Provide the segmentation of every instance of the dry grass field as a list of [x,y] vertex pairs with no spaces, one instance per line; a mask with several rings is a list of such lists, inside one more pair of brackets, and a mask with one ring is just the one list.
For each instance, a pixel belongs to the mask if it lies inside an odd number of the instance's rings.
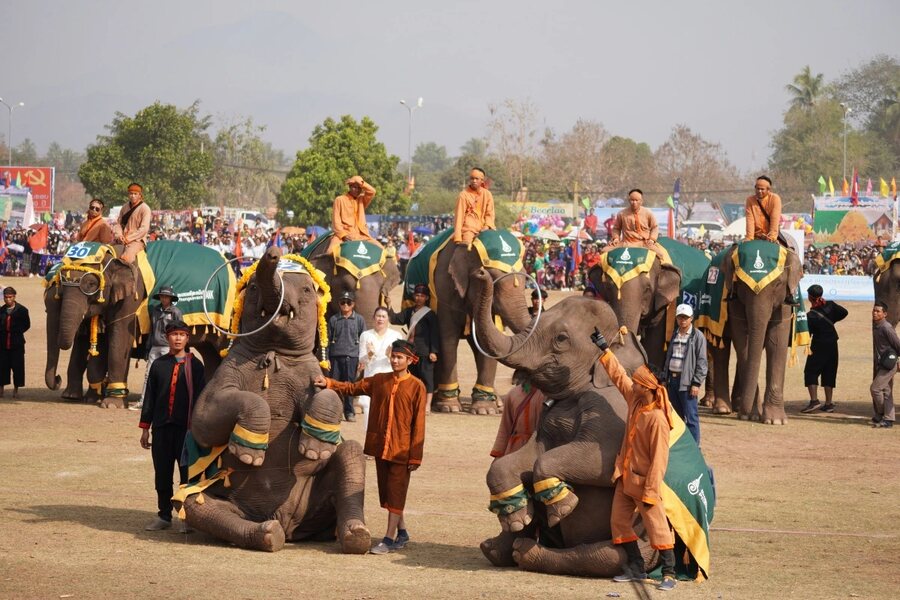
[[[39,280],[6,279],[0,284],[17,286],[20,302],[30,309],[34,325],[29,333],[27,386],[18,400],[0,399],[0,598],[527,598],[661,597],[655,588],[595,579],[551,576],[495,568],[479,553],[478,542],[500,530],[495,516],[486,510],[488,495],[484,480],[498,418],[435,414],[428,418],[424,466],[413,475],[407,515],[412,541],[404,551],[384,556],[342,556],[334,543],[290,545],[276,555],[240,550],[198,533],[144,533],[143,526],[156,512],[150,454],[139,447],[138,413],[63,403],[43,385],[44,319]],[[850,317],[839,325],[842,358],[834,414],[800,415],[807,398],[802,382],[802,364],[788,370],[785,388],[790,421],[785,427],[764,426],[701,413],[704,452],[716,475],[718,500],[711,538],[712,578],[704,583],[681,582],[672,595],[682,598],[897,598],[900,574],[900,429],[875,430],[868,427],[871,344],[869,304],[849,304]],[[374,541],[382,537],[386,514],[378,507],[373,462],[368,462],[366,514]],[[464,390],[471,389],[473,361],[461,346],[460,378]],[[361,439],[361,422],[344,426],[345,437]],[[131,372],[130,389],[138,390],[144,366]],[[509,388],[509,369],[500,369],[498,390]],[[562,296],[551,292],[550,305]]]

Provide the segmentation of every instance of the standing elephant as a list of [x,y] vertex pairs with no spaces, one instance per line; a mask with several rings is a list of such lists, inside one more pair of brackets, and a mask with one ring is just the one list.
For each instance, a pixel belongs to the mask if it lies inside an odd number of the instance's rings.
[[[783,384],[794,321],[806,318],[801,310],[794,316],[794,307],[785,303],[788,290],[796,290],[802,275],[802,268],[797,254],[777,244],[766,241],[748,241],[727,248],[711,265],[707,282],[716,291],[701,297],[701,315],[697,326],[713,335],[712,349],[715,395],[714,412],[728,413],[735,404],[740,419],[759,420],[767,424],[786,424],[783,397]],[[732,340],[740,367],[732,396],[728,398],[728,371],[729,352],[728,335]],[[766,354],[766,386],[762,403],[759,398],[758,379],[764,350]],[[715,318],[708,316],[712,307],[717,307]]]
[[344,292],[350,291],[355,297],[355,310],[365,319],[367,328],[374,328],[374,310],[380,306],[388,306],[389,292],[402,281],[395,256],[387,256],[386,250],[374,242],[358,241],[343,242],[338,250],[339,254],[336,262],[335,255],[328,251],[329,242],[333,233],[324,235],[301,253],[316,268],[324,273],[331,292],[332,299],[329,304],[327,317],[339,313],[338,300]]
[[668,308],[673,307],[681,297],[682,273],[680,268],[662,259],[656,252],[644,247],[621,247],[610,250],[602,255],[599,263],[588,272],[588,277],[595,288],[608,303],[619,318],[619,324],[639,334],[650,364],[661,369],[666,355],[665,346],[671,332],[667,319]]
[[[618,318],[606,303],[583,297],[568,297],[543,314],[533,334],[524,331],[512,337],[501,335],[490,320],[493,288],[490,276],[483,270],[472,276],[480,282],[481,299],[475,307],[475,324],[479,342],[493,355],[507,355],[501,362],[525,372],[531,384],[543,391],[548,400],[535,435],[519,450],[494,461],[486,477],[491,494],[491,509],[499,515],[502,533],[481,543],[482,552],[497,566],[518,566],[523,569],[556,574],[611,576],[618,572],[626,554],[612,544],[610,522],[614,485],[612,479],[616,457],[624,435],[627,407],[623,397],[610,381],[599,361],[599,351],[589,338],[595,326],[613,342],[610,347],[629,372],[645,362],[643,351],[633,334],[618,335]],[[644,542],[641,549],[649,565],[655,552]],[[535,491],[534,498],[529,497],[526,487]],[[535,540],[540,530],[541,545]]]
[[508,273],[513,273],[497,283],[497,293],[493,296],[492,314],[515,333],[524,330],[531,320],[525,296],[525,277],[521,274],[521,245],[511,233],[489,230],[482,232],[471,247],[452,244],[452,228],[433,238],[409,264],[405,286],[410,294],[416,283],[428,283],[431,292],[430,307],[437,313],[440,336],[440,349],[435,370],[436,389],[432,404],[433,410],[444,412],[459,412],[461,408],[457,369],[457,353],[460,339],[465,338],[473,352],[477,371],[476,382],[472,391],[471,413],[476,414],[495,414],[497,410],[494,382],[496,374],[496,361],[477,352],[468,328],[476,295],[470,284],[470,274],[482,268],[495,280]]
[[895,328],[900,320],[900,242],[893,242],[885,248],[876,259],[876,270],[873,277],[875,300],[884,302],[888,306],[887,319]]
[[176,494],[175,501],[188,525],[244,548],[277,551],[288,541],[334,539],[336,531],[344,553],[364,554],[372,541],[363,516],[365,462],[359,442],[341,440],[339,429],[343,406],[336,392],[316,389],[312,381],[323,372],[313,353],[318,331],[322,329],[329,294],[322,275],[303,259],[280,261],[281,251],[273,246],[258,262],[254,271],[245,272],[240,320],[240,330],[250,333],[271,321],[261,332],[239,338],[197,400],[192,419],[188,449],[198,448],[199,459],[189,467],[190,483]]

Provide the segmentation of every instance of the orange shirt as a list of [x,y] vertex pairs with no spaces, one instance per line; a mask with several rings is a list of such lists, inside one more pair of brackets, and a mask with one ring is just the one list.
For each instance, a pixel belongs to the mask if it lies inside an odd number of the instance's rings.
[[106,221],[101,215],[87,220],[81,226],[75,241],[82,242],[99,242],[105,244],[111,244],[113,241],[113,235],[112,230]]
[[457,196],[455,215],[453,240],[457,243],[464,243],[469,244],[483,229],[496,229],[493,197],[490,191],[485,188],[480,188],[476,191],[472,191],[468,186]]
[[152,212],[149,206],[142,200],[130,215],[123,229],[121,222],[121,216],[123,216],[132,210],[132,205],[128,203],[121,207],[120,217],[115,226],[114,233],[121,237],[126,245],[130,243],[138,242],[145,243],[149,231],[152,218]]
[[613,482],[621,478],[624,493],[636,500],[651,504],[661,503],[661,488],[669,457],[669,437],[670,429],[667,417],[656,401],[647,404],[639,397],[635,397],[632,390],[632,381],[613,353],[608,351],[599,359],[611,380],[625,398],[628,406],[628,416],[625,433],[620,450],[616,458],[616,464]]
[[356,382],[340,382],[330,379],[326,379],[328,388],[343,394],[371,396],[364,450],[365,454],[394,463],[418,465],[422,463],[424,445],[426,400],[425,387],[421,380],[407,373],[398,378],[393,372],[376,374]]
[[373,240],[368,230],[365,217],[365,210],[371,202],[376,193],[375,188],[364,181],[361,185],[362,191],[356,199],[347,194],[336,197],[333,206],[333,217],[332,228],[336,237],[341,240]]
[[771,192],[760,202],[768,214],[769,218],[764,215],[757,200],[755,195],[749,196],[745,202],[746,230],[746,240],[760,239],[775,242],[778,236],[782,210],[782,202],[780,196]]
[[619,211],[612,229],[613,240],[626,243],[641,243],[650,240],[654,241],[658,239],[659,230],[657,222],[652,212],[645,207],[641,207],[636,215],[630,208]]
[[544,395],[539,389],[532,387],[527,393],[522,386],[516,385],[504,398],[504,408],[499,429],[490,456],[499,457],[516,451],[527,443],[536,429],[543,406]]

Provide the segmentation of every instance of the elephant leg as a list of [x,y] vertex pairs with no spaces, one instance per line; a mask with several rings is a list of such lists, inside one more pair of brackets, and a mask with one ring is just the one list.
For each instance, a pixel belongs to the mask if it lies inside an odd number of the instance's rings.
[[439,325],[441,334],[440,345],[440,352],[434,373],[436,389],[432,401],[431,410],[435,412],[453,413],[462,411],[459,399],[459,386],[457,376],[458,347],[464,323],[459,323],[455,312],[447,312],[453,311],[453,307],[448,307],[449,311],[442,312],[439,318]]
[[494,388],[497,366],[497,361],[487,357],[478,351],[471,336],[468,336],[467,341],[473,353],[477,372],[476,382],[472,392],[472,401],[469,411],[475,415],[493,415],[498,413],[497,396]]
[[67,385],[61,396],[63,400],[78,402],[82,400],[84,395],[83,383],[84,377],[88,362],[89,337],[79,332],[76,336],[73,345],[67,369]]
[[714,394],[712,408],[713,414],[730,414],[732,411],[732,399],[729,384],[729,372],[731,352],[731,347],[730,340],[725,339],[721,340],[723,348],[713,348],[711,352],[713,360],[711,369],[713,376],[713,382]]
[[[770,323],[765,349],[767,358],[766,363],[766,386],[761,409],[760,419],[762,423],[781,425],[787,424],[787,417],[784,409],[783,394],[783,389],[790,331],[789,315],[782,315],[782,321]],[[787,313],[787,309],[783,307],[782,312]]]
[[[513,557],[520,569],[548,574],[603,577],[612,577],[620,572],[627,558],[624,550],[608,541],[577,545],[569,548],[553,549],[542,546],[532,539],[522,538],[514,542]],[[638,543],[646,565],[653,564],[656,553],[647,542],[641,539]]]
[[130,359],[129,353],[134,342],[136,324],[135,319],[112,314],[107,316],[110,320],[105,333],[110,350],[107,362],[108,384],[104,396],[99,403],[102,408],[124,408],[128,394],[127,385],[127,378]]
[[523,447],[512,453],[499,458],[492,463],[487,474],[486,479],[492,500],[489,508],[498,515],[502,530],[506,532],[522,532],[533,520],[533,505],[524,488],[530,485],[530,472],[537,456],[537,444],[533,436]]
[[85,395],[85,402],[96,403],[101,400],[103,384],[107,374],[108,348],[106,342],[105,334],[101,334],[98,343],[98,348],[99,354],[96,356],[90,356],[87,360],[87,373],[88,389]]
[[665,365],[665,351],[664,346],[668,340],[666,329],[666,313],[665,310],[654,316],[652,320],[648,321],[644,327],[641,342],[647,353],[648,363],[654,369],[660,372]]
[[267,437],[271,423],[271,410],[266,401],[255,393],[232,388],[215,390],[207,387],[196,406],[192,421],[192,434],[200,445],[206,447],[212,447],[228,444],[228,450],[244,464],[259,466],[264,462],[266,450],[242,444],[242,437],[248,433]]
[[[274,552],[282,549],[285,542],[285,533],[280,523],[276,520],[258,522],[247,520],[241,511],[229,501],[203,494],[190,496],[184,501],[185,520],[190,526],[243,548]],[[199,495],[203,497],[202,504],[198,499]]]

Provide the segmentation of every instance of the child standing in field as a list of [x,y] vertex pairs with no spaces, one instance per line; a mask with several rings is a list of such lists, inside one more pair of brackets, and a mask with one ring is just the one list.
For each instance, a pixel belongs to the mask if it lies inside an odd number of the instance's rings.
[[411,472],[417,470],[422,463],[425,427],[426,394],[423,382],[409,373],[409,366],[418,360],[414,346],[405,339],[392,342],[390,360],[392,372],[376,374],[356,382],[340,382],[320,376],[315,380],[315,386],[332,389],[342,394],[371,396],[371,403],[363,453],[375,457],[380,504],[388,511],[387,529],[383,540],[371,549],[372,554],[383,554],[405,547],[410,540],[403,515]]

